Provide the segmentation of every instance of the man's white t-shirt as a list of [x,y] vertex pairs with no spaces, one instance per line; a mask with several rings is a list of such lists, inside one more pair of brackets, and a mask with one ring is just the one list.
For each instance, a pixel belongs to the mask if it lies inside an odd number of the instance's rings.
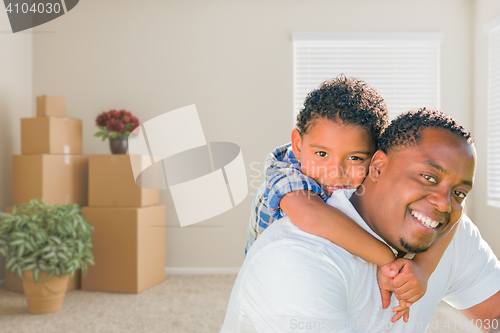
[[[327,240],[301,231],[286,217],[275,222],[258,238],[248,253],[234,285],[231,295],[222,332],[387,332],[424,332],[438,303],[443,299],[457,309],[467,309],[487,299],[500,290],[500,263],[468,217],[464,216],[455,236],[428,282],[427,292],[420,300],[411,306],[409,323],[404,323],[402,319],[392,325],[392,308],[399,304],[393,294],[390,308],[383,309],[376,274],[376,265],[366,262]],[[341,210],[374,236],[381,240],[366,224],[349,201],[347,191],[336,191],[327,203]]]

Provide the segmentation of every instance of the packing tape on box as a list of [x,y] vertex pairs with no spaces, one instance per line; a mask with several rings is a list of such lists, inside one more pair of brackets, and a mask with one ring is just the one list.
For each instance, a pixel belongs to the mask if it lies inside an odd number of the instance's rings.
[[241,150],[238,145],[228,142],[206,142],[200,120],[195,105],[191,105],[161,115],[149,120],[133,131],[129,137],[129,151],[132,168],[136,184],[143,188],[170,189],[174,204],[181,227],[200,222],[224,213],[244,200],[248,194],[248,187],[245,167]]

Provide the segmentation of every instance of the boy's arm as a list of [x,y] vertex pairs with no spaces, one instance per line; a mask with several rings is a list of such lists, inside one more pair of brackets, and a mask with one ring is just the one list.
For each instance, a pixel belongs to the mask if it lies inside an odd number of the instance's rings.
[[423,267],[428,275],[428,278],[433,273],[445,251],[451,242],[458,228],[459,220],[452,228],[449,232],[434,243],[430,246],[428,250],[424,252],[416,254],[413,260]]
[[389,283],[398,297],[409,303],[413,303],[419,300],[425,294],[428,280],[436,268],[447,247],[448,247],[457,229],[458,222],[447,234],[431,245],[427,251],[415,255],[412,260],[401,259],[382,268],[383,272],[388,276],[389,270],[393,270],[397,271],[397,275],[393,278],[389,279]]
[[379,266],[385,265],[394,261],[395,257],[391,249],[371,235],[344,213],[337,209],[325,203],[316,193],[309,191],[295,191],[285,194],[280,202],[280,207],[289,217],[292,222],[303,231],[307,232],[326,239],[350,252],[350,253]]

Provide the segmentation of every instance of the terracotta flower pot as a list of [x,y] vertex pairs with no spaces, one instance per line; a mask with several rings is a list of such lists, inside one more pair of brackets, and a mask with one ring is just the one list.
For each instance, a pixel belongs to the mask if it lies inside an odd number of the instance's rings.
[[61,308],[68,283],[69,275],[60,277],[53,275],[47,283],[43,284],[43,282],[47,279],[48,275],[46,272],[42,271],[36,284],[33,280],[33,271],[23,271],[23,286],[28,305],[28,312],[35,314],[41,314],[55,312],[59,311]]

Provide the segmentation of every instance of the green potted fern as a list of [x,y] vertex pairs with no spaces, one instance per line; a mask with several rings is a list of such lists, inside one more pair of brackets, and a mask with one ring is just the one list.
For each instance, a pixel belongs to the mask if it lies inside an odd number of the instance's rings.
[[28,303],[28,310],[32,313],[43,313],[56,312],[61,308],[69,277],[74,275],[76,269],[82,269],[82,273],[86,274],[89,264],[94,266],[91,237],[91,232],[95,229],[85,219],[81,208],[75,204],[59,205],[49,205],[41,200],[32,199],[29,203],[14,206],[12,213],[0,213],[0,252],[6,259],[6,269],[23,280],[23,287]]

